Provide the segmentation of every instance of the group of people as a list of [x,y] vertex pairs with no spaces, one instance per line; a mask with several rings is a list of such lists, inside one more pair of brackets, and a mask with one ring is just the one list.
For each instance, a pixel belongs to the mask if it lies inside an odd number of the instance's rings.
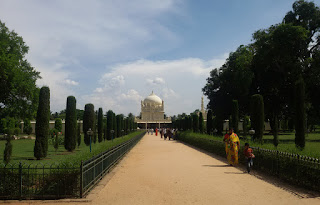
[[147,129],[148,134],[154,135],[153,134],[154,132],[157,137],[159,133],[161,135],[159,136],[165,140],[168,138],[170,141],[171,139],[175,140],[177,135],[177,129],[169,128],[157,128],[153,129]]
[[[232,166],[236,165],[238,164],[239,156],[240,141],[239,138],[236,133],[235,134],[232,128],[230,128],[228,133],[225,135],[223,140],[225,143],[225,149],[227,157],[228,163]],[[253,158],[255,158],[254,153],[253,155],[253,150],[250,148],[248,143],[245,143],[244,155],[247,161],[247,170],[249,174],[251,170],[251,168],[253,165]]]

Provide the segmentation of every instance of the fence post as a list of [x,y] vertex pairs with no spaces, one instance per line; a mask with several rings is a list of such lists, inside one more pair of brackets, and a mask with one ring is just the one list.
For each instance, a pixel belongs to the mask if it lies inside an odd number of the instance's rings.
[[83,161],[81,161],[80,170],[80,198],[83,198]]
[[20,200],[22,200],[22,164],[23,163],[19,162],[19,180],[20,184],[19,182],[19,188]]

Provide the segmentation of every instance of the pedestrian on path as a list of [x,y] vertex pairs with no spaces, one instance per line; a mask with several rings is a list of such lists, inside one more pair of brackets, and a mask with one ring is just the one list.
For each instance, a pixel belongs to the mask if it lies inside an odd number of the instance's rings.
[[249,143],[245,143],[244,155],[247,161],[247,170],[249,174],[251,170],[251,168],[253,165],[253,158],[255,158],[255,154],[254,156],[253,151],[249,146]]
[[160,129],[160,134],[161,138],[163,138],[163,134],[164,134],[163,128]]
[[164,140],[166,140],[167,136],[167,130],[168,129],[164,128]]
[[225,148],[228,162],[231,166],[239,164],[238,163],[238,159],[239,157],[238,153],[240,145],[240,141],[239,138],[236,133],[234,133],[232,128],[230,128],[228,133],[225,135],[223,140],[225,143]]
[[155,134],[157,137],[158,133],[158,128],[156,128],[155,130]]

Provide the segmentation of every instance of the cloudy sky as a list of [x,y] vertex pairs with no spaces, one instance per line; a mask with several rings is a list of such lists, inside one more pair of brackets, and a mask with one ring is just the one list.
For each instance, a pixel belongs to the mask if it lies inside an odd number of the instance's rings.
[[[202,90],[211,69],[222,66],[230,52],[234,51],[239,45],[251,43],[251,34],[258,29],[266,28],[281,21],[287,11],[291,10],[293,0],[229,0],[225,1],[211,0],[104,0],[0,0],[0,19],[10,30],[14,30],[21,36],[30,48],[27,58],[37,71],[41,72],[42,79],[37,82],[38,86],[46,85],[50,87],[51,93],[51,110],[55,112],[65,109],[67,96],[72,95],[77,98],[77,108],[84,109],[85,103],[93,103],[97,110],[100,106],[106,111],[111,109],[117,113],[127,114],[131,112],[137,116],[140,111],[140,102],[153,91],[165,101],[165,110],[168,116],[184,112],[189,113],[200,108]],[[320,5],[320,0],[316,0],[315,4]]]

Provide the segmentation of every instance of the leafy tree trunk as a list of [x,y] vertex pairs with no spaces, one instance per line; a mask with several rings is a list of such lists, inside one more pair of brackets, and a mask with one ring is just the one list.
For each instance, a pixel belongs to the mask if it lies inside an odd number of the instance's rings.
[[[90,127],[92,131],[95,131],[95,118],[94,105],[92,104],[86,104],[85,107],[83,119],[83,125],[84,141],[87,146],[91,145],[90,144],[90,138],[87,134],[87,130],[88,131]],[[91,137],[95,137],[93,136],[95,135],[91,136]]]
[[36,120],[36,124],[35,131],[36,137],[34,149],[34,156],[39,160],[46,157],[47,156],[48,146],[49,125],[50,113],[50,88],[45,86],[40,89],[39,99],[39,103]]
[[64,143],[65,149],[69,151],[73,151],[76,147],[77,141],[77,117],[76,104],[76,100],[74,96],[69,96],[67,99],[66,113],[65,130],[65,139]]
[[303,80],[301,76],[300,79],[296,82],[295,87],[295,128],[296,132],[295,137],[295,143],[298,148],[303,149],[305,146],[305,130],[306,125],[305,104],[305,85]]
[[238,127],[239,121],[239,109],[238,102],[237,100],[233,100],[232,105],[232,124],[233,122],[232,126],[234,130],[235,133],[238,133],[239,131]]
[[204,129],[204,123],[203,116],[202,112],[200,112],[199,117],[199,129],[200,133],[203,133]]
[[103,112],[102,108],[99,108],[98,113],[98,141],[99,143],[102,142],[103,138],[102,136],[103,134]]
[[251,97],[251,120],[252,128],[255,130],[254,139],[258,140],[261,144],[262,142],[262,141],[264,130],[264,104],[262,95],[256,94]]

